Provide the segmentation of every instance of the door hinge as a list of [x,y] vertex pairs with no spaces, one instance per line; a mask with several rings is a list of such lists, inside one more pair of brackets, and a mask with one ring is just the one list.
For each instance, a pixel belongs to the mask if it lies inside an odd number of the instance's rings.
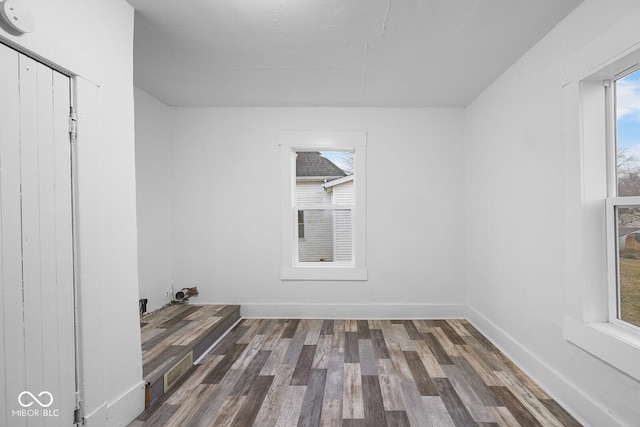
[[80,398],[80,396],[78,392],[76,392],[76,406],[74,410],[74,419],[73,424],[78,426],[82,426],[85,424],[83,406],[83,402]]
[[77,138],[77,116],[73,108],[72,107],[70,112],[69,119],[69,131],[71,142],[75,142]]
[[83,425],[84,424],[82,414],[80,408],[76,408],[74,411],[74,420],[73,424],[79,426]]

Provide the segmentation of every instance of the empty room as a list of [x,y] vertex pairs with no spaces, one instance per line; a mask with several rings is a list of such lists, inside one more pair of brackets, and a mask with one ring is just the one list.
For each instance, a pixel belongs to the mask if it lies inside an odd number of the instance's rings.
[[0,355],[0,425],[15,426],[640,426],[640,2],[631,0],[6,0],[0,2]]

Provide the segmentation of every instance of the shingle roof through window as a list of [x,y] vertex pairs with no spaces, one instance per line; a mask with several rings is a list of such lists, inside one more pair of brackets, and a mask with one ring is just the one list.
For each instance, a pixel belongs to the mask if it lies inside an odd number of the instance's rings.
[[322,153],[315,151],[311,151],[307,152],[298,152],[296,158],[296,177],[331,177],[333,178],[346,176],[347,174],[331,161],[320,154]]

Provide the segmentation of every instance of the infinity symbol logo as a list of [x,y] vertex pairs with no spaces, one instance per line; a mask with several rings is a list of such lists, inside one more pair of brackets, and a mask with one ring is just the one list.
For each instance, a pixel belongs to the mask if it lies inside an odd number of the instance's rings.
[[[18,403],[23,407],[30,407],[34,402],[38,403],[41,407],[46,408],[52,405],[53,401],[53,397],[51,393],[47,391],[43,391],[38,394],[38,397],[35,396],[29,391],[24,391],[18,395]],[[48,403],[44,403],[37,398],[44,396],[42,395],[48,396],[49,400]],[[23,402],[23,396],[30,396],[33,401],[27,403]],[[45,401],[47,399],[42,399]]]

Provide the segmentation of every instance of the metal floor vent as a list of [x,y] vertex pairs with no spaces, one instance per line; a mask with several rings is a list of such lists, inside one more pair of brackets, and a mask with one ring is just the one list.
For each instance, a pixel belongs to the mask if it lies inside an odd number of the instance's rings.
[[164,378],[164,393],[166,393],[175,382],[187,371],[188,371],[193,364],[193,351],[191,351],[186,355],[167,372],[165,373]]

